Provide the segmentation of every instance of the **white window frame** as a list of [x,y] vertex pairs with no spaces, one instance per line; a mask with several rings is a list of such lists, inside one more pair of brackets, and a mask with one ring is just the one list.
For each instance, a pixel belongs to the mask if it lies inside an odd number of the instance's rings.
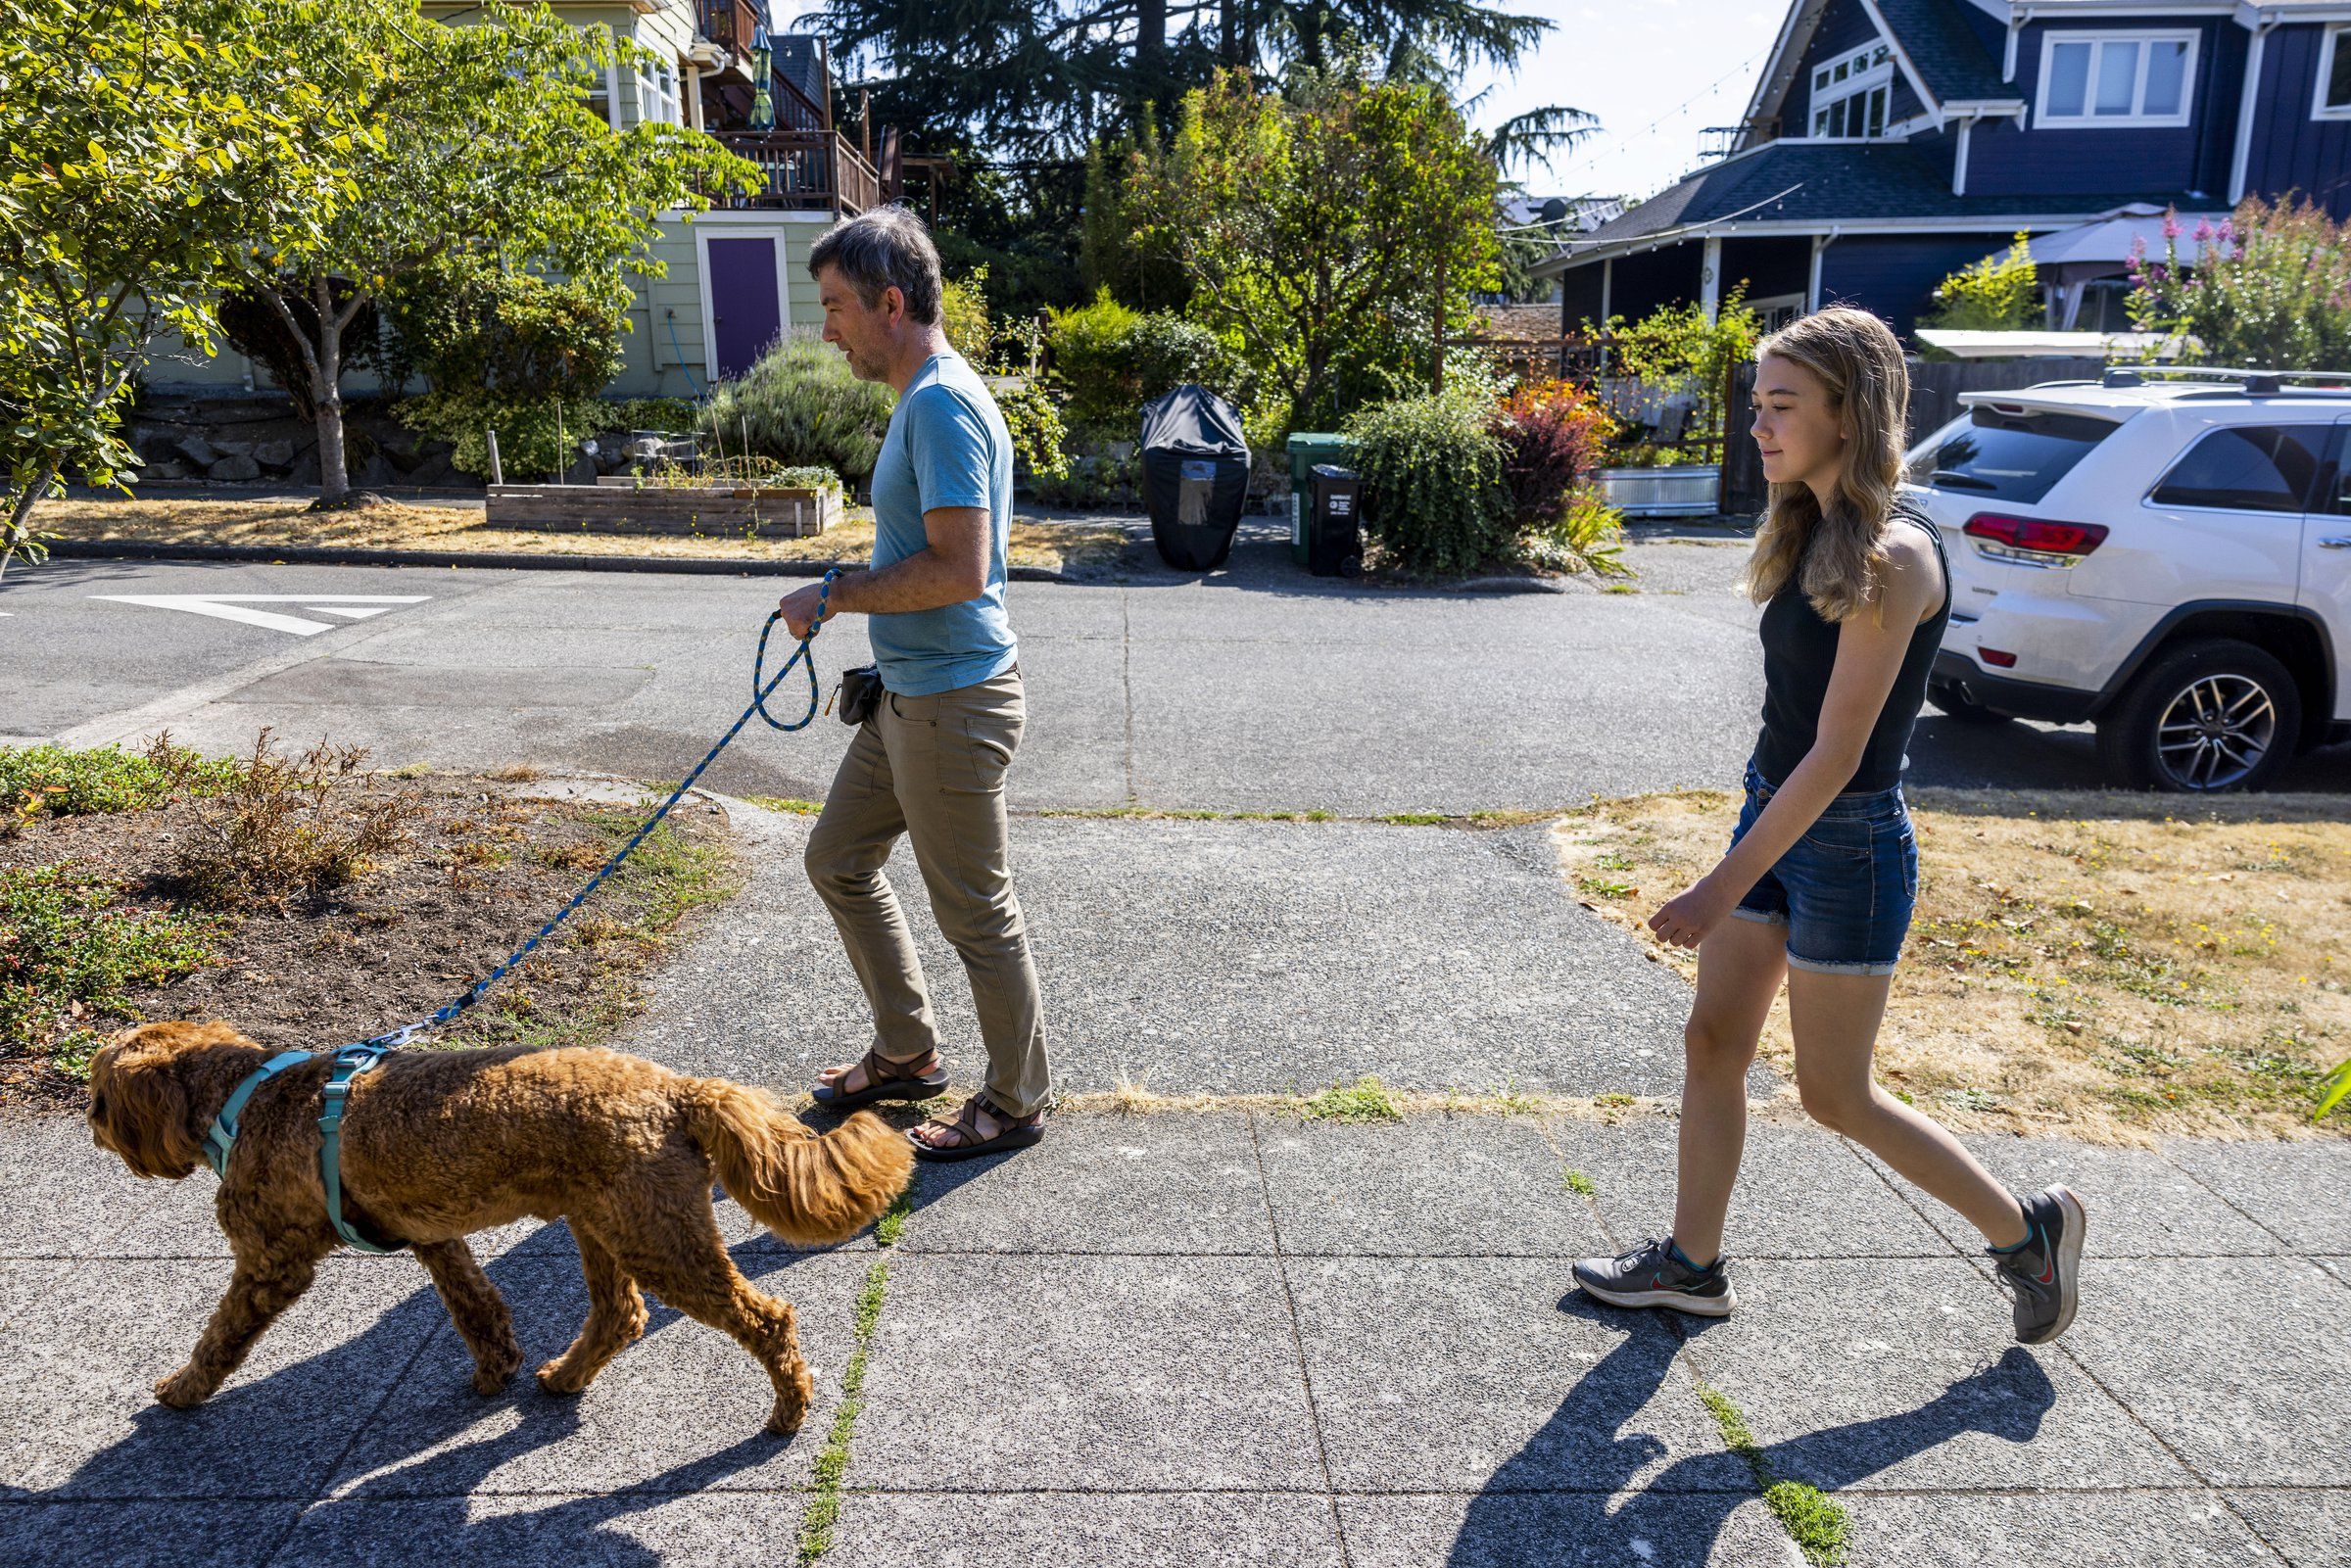
[[648,63],[640,63],[636,75],[640,119],[662,124],[682,125],[684,103],[680,71],[674,58],[663,57]]
[[[1895,74],[1892,46],[1881,37],[1867,45],[1813,68],[1807,109],[1810,117],[1804,140],[1890,140],[1893,120],[1892,87]],[[1858,100],[1859,129],[1849,124],[1844,133],[1830,132],[1823,123],[1830,111],[1840,104]],[[1868,99],[1884,93],[1880,128],[1874,135],[1866,129]],[[1855,111],[1847,111],[1848,122]]]
[[[2093,129],[2182,127],[2191,124],[2195,107],[2195,74],[2200,62],[2201,33],[2192,29],[2070,29],[2043,33],[2034,118],[2035,128],[2059,129]],[[2132,114],[2100,116],[2094,110],[2105,44],[2137,44],[2138,62]],[[2078,116],[2055,115],[2047,106],[2055,49],[2062,44],[2087,44],[2093,46],[2090,69],[2085,83],[2085,113]],[[2185,43],[2186,53],[2182,71],[2182,105],[2175,115],[2148,115],[2136,107],[2144,103],[2148,66],[2152,56],[2148,44]]]
[[2338,50],[2351,35],[2351,24],[2335,24],[2327,29],[2320,57],[2314,93],[2312,119],[2318,120],[2338,120],[2351,119],[2351,101],[2338,105],[2329,105],[2327,95]]

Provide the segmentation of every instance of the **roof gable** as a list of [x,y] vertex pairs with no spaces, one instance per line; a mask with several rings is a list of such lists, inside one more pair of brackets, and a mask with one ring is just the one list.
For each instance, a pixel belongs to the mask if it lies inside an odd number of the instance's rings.
[[[1938,114],[1947,103],[2013,102],[2017,90],[2004,80],[1991,39],[2000,29],[1969,0],[1857,0],[1860,9],[1893,48],[1901,72],[1931,114]],[[1795,0],[1750,101],[1747,118],[1751,122],[1778,117],[1836,0]]]

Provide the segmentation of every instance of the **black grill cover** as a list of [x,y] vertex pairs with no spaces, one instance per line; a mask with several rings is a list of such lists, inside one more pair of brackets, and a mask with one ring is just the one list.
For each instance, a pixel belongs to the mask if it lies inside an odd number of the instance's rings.
[[1219,567],[1227,557],[1246,500],[1251,460],[1239,414],[1227,402],[1196,385],[1185,384],[1145,404],[1140,420],[1140,459],[1142,488],[1157,548],[1168,564],[1179,570],[1204,571]]

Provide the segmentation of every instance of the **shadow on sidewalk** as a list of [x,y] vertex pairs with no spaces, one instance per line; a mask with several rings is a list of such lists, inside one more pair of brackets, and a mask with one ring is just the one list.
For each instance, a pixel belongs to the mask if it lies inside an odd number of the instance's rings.
[[[1684,1339],[1571,1294],[1559,1309],[1629,1334],[1583,1377],[1543,1428],[1498,1469],[1471,1503],[1446,1560],[1450,1568],[1516,1568],[1535,1562],[1639,1562],[1650,1568],[1704,1568],[1731,1514],[1757,1496],[1738,1466],[1718,1452],[1691,1453],[1647,1476],[1640,1474],[1665,1452],[1662,1441],[1645,1430],[1625,1431],[1653,1406]],[[2024,1349],[2014,1348],[1914,1410],[1822,1429],[1759,1449],[1773,1476],[1835,1492],[1970,1431],[2020,1443],[2032,1441],[2056,1397],[2045,1372]],[[1706,1325],[1693,1323],[1685,1333],[1702,1336]]]
[[[470,1364],[431,1285],[422,1283],[348,1340],[263,1376],[236,1374],[207,1404],[188,1412],[149,1403],[132,1417],[133,1433],[85,1458],[69,1478],[46,1490],[0,1486],[0,1504],[110,1505],[145,1501],[200,1506],[224,1497],[259,1501],[272,1491],[255,1472],[275,1469],[306,1477],[279,1497],[312,1503],[269,1562],[430,1559],[437,1564],[592,1561],[609,1568],[651,1568],[664,1554],[604,1525],[716,1486],[771,1460],[792,1442],[822,1442],[821,1430],[784,1441],[759,1430],[620,1489],[583,1497],[505,1495],[502,1512],[474,1519],[470,1499],[502,1468],[579,1434],[582,1399],[547,1395],[534,1382],[535,1352],[568,1343],[587,1305],[575,1254],[508,1251],[483,1266],[515,1309],[526,1363],[504,1391],[485,1399],[469,1389]],[[730,1250],[743,1273],[790,1300],[789,1282],[774,1277],[816,1254],[751,1253],[746,1242]],[[347,1437],[318,1431],[322,1385],[370,1412]],[[648,1294],[648,1338],[681,1315]],[[647,1408],[630,1419],[662,1428],[682,1418],[677,1410]],[[766,1395],[766,1377],[748,1354],[741,1354],[741,1375]],[[338,1375],[338,1368],[386,1368],[382,1383]],[[400,1391],[412,1380],[429,1385],[433,1397],[406,1403]],[[621,1352],[605,1377],[645,1351],[642,1342]],[[369,1505],[388,1503],[401,1505],[396,1523]],[[547,1321],[552,1297],[564,1321]],[[365,1479],[328,1491],[349,1473]],[[692,1331],[725,1337],[697,1323]]]

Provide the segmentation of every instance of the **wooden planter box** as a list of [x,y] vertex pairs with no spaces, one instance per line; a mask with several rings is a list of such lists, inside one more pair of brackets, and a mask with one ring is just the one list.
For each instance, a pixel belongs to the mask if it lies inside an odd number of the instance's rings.
[[842,521],[841,498],[837,492],[801,489],[717,486],[702,488],[639,487],[627,478],[600,478],[596,486],[492,486],[487,493],[486,523],[489,527],[603,533],[750,538],[797,538],[821,534]]

